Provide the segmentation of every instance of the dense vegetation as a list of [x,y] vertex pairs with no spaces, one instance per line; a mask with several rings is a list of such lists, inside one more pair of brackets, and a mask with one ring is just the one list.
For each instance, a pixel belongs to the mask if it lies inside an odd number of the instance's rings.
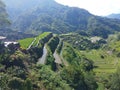
[[[67,34],[64,34],[59,36],[61,37],[63,41],[70,43],[74,48],[81,50],[85,50],[98,49],[101,47],[103,47],[101,46],[107,42],[103,39],[99,37],[92,37],[89,36],[85,34],[84,35],[82,34],[81,36],[81,33],[71,33]],[[99,39],[97,40],[96,38],[97,38]]]
[[[30,48],[30,50],[23,50],[19,48],[13,51],[13,48],[9,47],[8,48],[4,47],[5,46],[1,44],[2,49],[3,48],[0,55],[0,64],[1,62],[0,69],[0,73],[1,77],[0,79],[1,85],[0,83],[0,88],[4,89],[21,90],[36,90],[40,89],[55,90],[63,90],[61,89],[68,90],[73,90],[71,89],[80,90],[94,90],[98,87],[97,86],[94,76],[94,73],[92,72],[93,66],[92,62],[88,59],[84,57],[82,57],[77,53],[78,51],[71,47],[69,44],[65,43],[61,50],[62,54],[63,62],[61,66],[60,64],[58,68],[57,65],[54,60],[53,54],[59,43],[59,39],[58,36],[52,36],[54,37],[50,39],[47,44],[48,55],[46,59],[46,64],[44,65],[37,64],[39,56],[38,58],[32,55],[38,52],[33,48]],[[43,50],[38,47],[35,47],[37,51],[38,50]],[[45,39],[44,38],[43,36],[43,42]],[[88,78],[88,74],[90,75]],[[38,55],[41,53],[39,52],[38,51],[39,54]],[[32,51],[33,54],[31,54]]]
[[40,34],[39,36],[32,38],[28,38],[17,41],[20,43],[21,47],[21,48],[25,49],[29,49],[29,48],[38,46],[38,45],[41,40],[49,35],[50,35],[52,34],[48,32],[44,32],[46,33]]
[[[84,56],[88,59],[93,61],[93,70],[95,73],[96,80],[98,85],[98,90],[102,90],[106,89],[111,90],[119,90],[119,70],[116,69],[120,66],[120,58],[119,60],[120,52],[120,33],[118,33],[110,35],[109,36],[107,39],[105,39],[97,37],[92,37],[90,36],[86,33],[81,32],[77,34],[76,33],[72,33],[60,35],[60,36],[64,42],[68,42],[70,44],[75,48],[81,50],[78,52],[80,56],[84,57]],[[72,51],[70,51],[71,49],[69,48],[68,50],[66,49],[61,50],[65,53],[67,52],[69,50],[69,57],[66,57],[66,54],[65,54],[64,59],[65,59],[70,62],[72,63],[74,63],[70,61],[74,60],[69,58],[74,58],[75,60],[75,54],[72,49]],[[90,62],[89,63],[90,65]]]
[[[32,0],[26,1],[22,0],[20,1],[12,0],[12,2],[11,2],[7,0],[3,0],[6,2],[8,10],[8,12],[13,11],[14,13],[14,15],[13,16],[10,12],[9,14],[13,22],[12,25],[14,29],[18,29],[20,31],[29,33],[36,34],[43,32],[48,31],[55,33],[63,34],[64,33],[75,32],[83,30],[89,33],[90,35],[95,36],[100,36],[106,38],[107,38],[109,34],[113,33],[116,31],[120,31],[119,29],[120,27],[120,21],[116,19],[110,19],[103,17],[95,16],[91,14],[87,11],[86,10],[74,7],[70,7],[61,5],[56,2],[53,0],[45,0],[35,1],[35,2]],[[12,3],[15,2],[16,4],[16,6],[14,6],[10,3]],[[18,7],[20,2],[21,3],[21,7],[22,8]],[[29,5],[26,5],[26,2],[29,2]],[[16,10],[16,8],[19,8],[19,9]],[[13,18],[16,17],[16,19]],[[10,6],[11,5],[13,6]],[[27,7],[24,7],[25,6]],[[36,7],[33,7],[34,6]]]
[[[16,44],[11,44],[5,47],[3,41],[0,41],[0,90],[120,90],[120,73],[119,69],[120,63],[120,33],[118,33],[120,29],[120,21],[116,19],[111,19],[95,16],[91,14],[86,10],[74,7],[70,7],[61,5],[57,3],[53,0],[43,0],[35,1],[38,3],[31,3],[35,0],[31,0],[29,4],[25,5],[29,0],[23,0],[19,1],[15,0],[16,4],[11,10],[8,6],[7,8],[9,15],[13,8],[13,14],[10,15],[10,19],[14,22],[12,25],[15,25],[14,29],[20,29],[25,32],[34,34],[38,34],[40,35],[32,37],[33,35],[29,34],[25,34],[22,32],[12,31],[7,15],[5,8],[5,6],[1,0],[0,1],[0,35],[7,36],[7,40],[13,40],[20,39],[19,44],[15,45]],[[44,47],[47,53],[45,59],[45,64],[38,63],[41,58],[45,54]],[[8,3],[7,4],[15,2],[13,0],[11,1],[7,0],[2,0]],[[17,2],[23,6],[18,11],[18,6]],[[34,5],[37,8],[32,9],[30,8]],[[24,13],[28,9],[32,11]],[[56,58],[58,59],[60,63],[56,62]],[[52,33],[44,31],[53,31]],[[31,38],[22,39],[20,38],[24,38],[29,37]],[[53,33],[57,33],[60,35],[54,34]],[[66,32],[68,34],[62,34]],[[38,33],[45,32],[41,34]]]

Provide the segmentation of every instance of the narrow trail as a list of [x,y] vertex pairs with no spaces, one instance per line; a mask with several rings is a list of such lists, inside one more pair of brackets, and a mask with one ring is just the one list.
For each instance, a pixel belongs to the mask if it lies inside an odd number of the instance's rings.
[[[68,65],[67,61],[65,61],[62,55],[62,49],[60,55],[58,54],[56,50],[55,51],[53,55],[55,59],[55,63],[62,64],[62,62],[65,66],[69,66]],[[64,47],[64,44],[61,46]],[[58,45],[59,45],[59,44],[58,43]]]
[[43,52],[43,53],[42,57],[38,59],[38,64],[45,64],[46,59],[47,55],[47,48],[46,47],[48,46],[44,45]]
[[53,55],[55,59],[55,63],[60,64],[62,64],[62,61],[60,55],[58,55],[57,50],[58,47],[61,41],[60,40],[55,51],[53,54]]
[[62,62],[60,56],[58,55],[56,49],[53,55],[55,59],[55,63],[62,64]]
[[34,39],[27,49],[27,50],[30,49],[36,40],[36,38],[34,38]]

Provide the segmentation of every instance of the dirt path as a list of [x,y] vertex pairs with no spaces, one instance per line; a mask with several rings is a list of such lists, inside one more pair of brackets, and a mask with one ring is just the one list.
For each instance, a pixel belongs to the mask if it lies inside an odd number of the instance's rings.
[[62,62],[60,57],[57,53],[56,50],[53,55],[55,59],[55,63],[62,64]]
[[34,39],[27,49],[30,49],[32,45],[33,45],[36,40],[36,38],[34,38]]
[[44,45],[43,52],[43,53],[42,57],[38,59],[38,64],[45,64],[47,54],[47,50],[46,45]]

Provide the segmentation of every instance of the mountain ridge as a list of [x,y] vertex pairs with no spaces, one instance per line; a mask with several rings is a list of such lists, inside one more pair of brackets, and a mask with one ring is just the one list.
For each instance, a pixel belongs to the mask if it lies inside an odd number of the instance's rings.
[[113,14],[115,13],[109,15],[106,17],[116,19],[120,19],[120,14],[119,13],[117,14]]
[[[45,3],[49,1],[47,0],[43,1],[41,1],[38,6],[39,7],[32,7],[32,9],[29,8],[29,10],[24,12],[24,11],[16,17],[17,18],[13,20],[13,25],[12,23],[13,28],[19,31],[25,32],[28,33],[37,34],[48,31],[49,32],[51,32],[59,34],[73,32],[75,32],[83,30],[91,35],[96,36],[100,36],[106,38],[108,37],[108,35],[113,33],[117,31],[120,31],[119,29],[120,27],[120,20],[118,20],[110,19],[98,16],[93,15],[86,10],[80,8],[74,7],[70,7],[62,5],[58,3],[53,0],[48,3]],[[31,1],[32,3],[32,0]]]

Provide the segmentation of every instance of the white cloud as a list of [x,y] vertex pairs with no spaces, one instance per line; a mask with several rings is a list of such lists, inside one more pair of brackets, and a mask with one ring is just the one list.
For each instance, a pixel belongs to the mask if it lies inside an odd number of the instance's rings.
[[72,6],[76,6],[82,8],[83,8],[96,15],[104,15],[102,16],[107,15],[113,13],[120,13],[120,0],[75,0],[77,1],[73,0],[54,0],[62,4]]

